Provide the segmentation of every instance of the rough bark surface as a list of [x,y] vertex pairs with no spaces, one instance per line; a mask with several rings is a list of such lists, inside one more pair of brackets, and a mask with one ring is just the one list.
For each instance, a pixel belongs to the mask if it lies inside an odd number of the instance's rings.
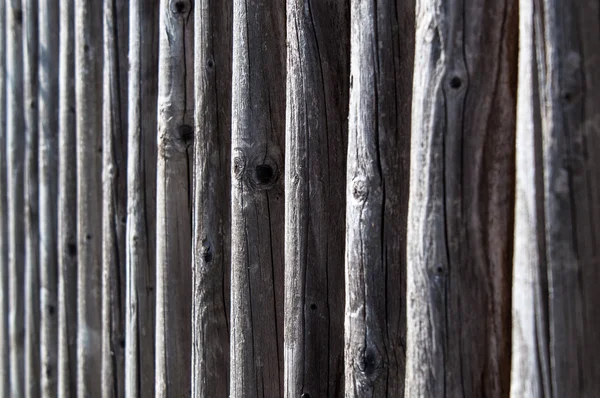
[[101,397],[101,391],[102,299],[102,140],[102,99],[103,9],[103,2],[95,0],[75,0],[75,67],[77,175],[77,226],[78,278],[77,289],[78,293],[77,362],[77,395],[83,397]]
[[40,323],[39,270],[39,232],[38,179],[38,40],[38,0],[23,0],[23,72],[24,76],[23,85],[23,106],[25,121],[25,158],[24,181],[25,208],[24,212],[25,238],[24,286],[25,296],[25,368],[24,375],[25,397],[38,397],[40,392],[40,373],[39,330]]
[[285,203],[285,309],[284,326],[285,396],[336,397],[344,396],[343,350],[344,310],[344,282],[345,186],[350,43],[349,28],[349,1],[319,1],[287,0],[287,44]]
[[160,0],[158,87],[158,128],[156,241],[156,284],[156,397],[178,397],[191,395],[191,346],[192,280],[191,264],[192,220],[192,187],[193,159],[194,77],[193,68],[194,54],[193,3],[189,0]]
[[10,347],[8,328],[8,305],[9,301],[8,284],[8,236],[7,191],[7,167],[6,144],[7,134],[6,111],[6,77],[8,58],[6,51],[6,13],[5,15],[7,2],[3,1],[0,4],[0,54],[6,54],[0,61],[0,379],[0,396],[5,397],[9,396],[10,389],[9,385],[10,375],[9,346]]
[[125,379],[125,396],[133,398],[154,397],[154,377],[155,295],[154,291],[156,272],[155,266],[156,162],[156,140],[158,75],[155,68],[158,63],[158,33],[159,3],[140,0],[131,0],[129,12],[130,19],[129,30],[128,122],[126,262],[126,292]]
[[230,397],[263,396],[281,396],[283,392],[283,325],[284,227],[283,169],[285,125],[285,4],[281,1],[254,1],[234,0],[233,15],[232,121],[231,170],[232,175],[231,208],[231,268],[231,300]]
[[600,229],[600,162],[595,154],[600,150],[600,119],[597,115],[600,98],[598,91],[600,38],[598,19],[600,5],[599,1],[573,2],[522,0],[520,4],[520,33],[518,121],[517,130],[517,190],[513,292],[513,351],[511,396],[546,397],[578,396],[594,397],[600,388],[600,366],[597,362],[600,346],[597,337],[600,320],[600,293],[597,288],[600,278],[599,256],[597,252]]
[[77,343],[77,256],[77,191],[75,93],[75,57],[74,0],[60,0],[59,74],[59,146],[58,150],[59,168],[58,203],[58,392],[58,398],[68,398],[76,395]]
[[510,300],[514,190],[514,166],[517,34],[517,2],[510,0],[497,2],[466,0],[443,4],[434,1],[422,0],[417,3],[415,79],[413,95],[410,202],[407,255],[408,259],[407,292],[407,361],[406,396],[465,397],[483,396],[498,397],[507,395],[510,381]]
[[192,397],[227,397],[229,390],[229,331],[228,324],[230,261],[230,156],[231,134],[231,50],[232,0],[217,1],[204,0],[195,2],[195,93],[194,198],[192,261],[193,267],[192,348]]
[[405,286],[406,256],[405,252],[408,203],[410,120],[414,34],[414,2],[378,1],[356,1],[351,2],[351,61],[348,160],[346,180],[346,293],[345,326],[345,393],[347,397],[402,397],[404,389],[405,350],[406,345]]
[[127,197],[127,89],[128,17],[129,5],[127,1],[104,0],[104,11],[103,98],[103,140],[102,149],[103,167],[102,184],[103,188],[102,211],[102,382],[102,398],[124,397],[125,307],[125,240]]
[[7,79],[6,96],[6,155],[8,234],[8,319],[10,370],[10,396],[17,397],[23,397],[25,392],[24,379],[24,343],[25,337],[24,292],[25,235],[24,226],[24,191],[23,186],[24,178],[25,132],[23,100],[23,31],[22,27],[23,13],[20,0],[11,0],[6,2],[6,75]]
[[57,390],[58,328],[58,184],[59,140],[58,122],[59,116],[59,0],[39,0],[39,92],[38,96],[39,110],[39,154],[38,159],[39,181],[39,209],[40,313],[40,393],[43,398],[52,398],[57,396]]

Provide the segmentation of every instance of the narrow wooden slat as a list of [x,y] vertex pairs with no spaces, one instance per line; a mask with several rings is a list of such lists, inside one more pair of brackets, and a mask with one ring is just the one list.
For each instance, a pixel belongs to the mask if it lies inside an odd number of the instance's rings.
[[265,396],[281,396],[283,392],[283,336],[284,210],[283,184],[285,81],[285,4],[281,1],[249,2],[242,0],[233,0],[232,128],[231,249],[231,298],[230,397]]
[[7,137],[6,102],[6,76],[8,57],[6,51],[6,43],[5,39],[6,33],[6,1],[0,1],[0,54],[6,54],[0,61],[0,396],[5,397],[9,396],[10,365],[9,354],[8,311],[9,296],[8,287],[8,255],[9,251],[8,240],[7,187],[7,174],[6,141]]
[[408,201],[411,86],[414,34],[414,1],[363,1],[353,0],[351,4],[351,58],[348,158],[346,181],[346,296],[345,323],[345,397],[402,397],[404,390],[405,350],[405,275],[406,265],[405,250]]
[[191,264],[192,212],[193,134],[194,99],[193,92],[193,53],[193,5],[191,0],[160,0],[158,87],[158,132],[157,136],[158,154],[157,158],[156,269],[156,397],[174,397],[189,396],[191,392],[191,325],[192,279]]
[[39,227],[38,184],[38,50],[39,43],[38,30],[38,0],[22,0],[23,16],[23,72],[24,76],[23,85],[23,105],[25,120],[25,155],[24,178],[25,209],[24,213],[25,235],[24,289],[25,293],[25,369],[24,373],[25,397],[38,397],[40,393],[40,355],[39,346],[40,334],[39,259]]
[[77,391],[76,384],[77,354],[77,282],[77,254],[78,250],[77,231],[77,178],[76,155],[76,124],[75,113],[76,109],[75,92],[75,61],[74,0],[59,0],[60,23],[59,54],[59,146],[58,150],[59,172],[58,197],[58,397],[67,398],[75,396]]
[[308,2],[301,0],[287,0],[287,43],[285,202],[285,305],[284,327],[285,397],[344,397],[343,353],[344,349],[344,284],[345,188],[350,41],[349,22],[349,1]]
[[465,0],[446,5],[435,1],[421,0],[417,4],[415,78],[413,94],[410,201],[407,252],[408,265],[407,284],[407,361],[406,396],[464,397],[479,396],[507,396],[510,382],[510,287],[514,201],[514,164],[517,34],[517,2],[512,0],[493,2]]
[[58,344],[58,225],[58,185],[59,137],[58,127],[59,101],[59,0],[39,0],[39,140],[39,195],[40,297],[40,374],[41,394],[42,398],[52,398],[57,396]]
[[228,323],[230,259],[229,243],[230,229],[230,156],[231,134],[231,33],[232,0],[218,1],[202,0],[195,3],[195,107],[194,200],[192,260],[193,265],[192,352],[192,396],[197,398],[227,396],[229,391],[229,336]]
[[127,82],[128,18],[129,5],[127,1],[104,0],[104,14],[103,91],[103,153],[102,180],[103,188],[102,211],[102,376],[101,381],[102,397],[124,397],[125,310],[125,243],[127,179]]
[[129,13],[130,17],[129,32],[129,59],[130,69],[128,79],[128,143],[126,257],[126,290],[125,395],[132,398],[154,397],[154,365],[155,295],[154,291],[156,271],[155,266],[156,162],[157,92],[158,86],[158,77],[156,66],[158,62],[158,25],[159,3],[140,0],[131,0]]
[[520,5],[520,33],[518,118],[517,133],[517,195],[513,291],[513,349],[511,396],[550,397],[572,396],[593,397],[600,387],[599,343],[597,337],[600,331],[600,293],[597,288],[600,278],[600,258],[597,252],[600,229],[600,161],[595,154],[600,150],[600,119],[597,115],[600,98],[598,91],[599,73],[600,29],[598,23],[600,1],[566,3],[557,1],[521,0]]
[[10,396],[17,397],[23,396],[25,392],[24,379],[24,343],[25,337],[24,298],[24,264],[25,260],[24,211],[24,191],[23,186],[24,178],[25,132],[23,104],[23,31],[22,27],[23,13],[20,0],[11,0],[6,2],[6,58],[7,62],[6,71],[7,82],[6,93],[6,159],[7,189],[8,239],[8,293],[9,297],[8,308],[9,325],[10,385]]
[[102,2],[95,0],[75,0],[75,69],[77,188],[77,229],[78,277],[77,289],[78,293],[77,361],[77,395],[83,397],[101,397],[101,344],[102,318],[101,304],[102,282],[102,255],[101,251],[102,233],[102,77],[103,32],[102,26]]

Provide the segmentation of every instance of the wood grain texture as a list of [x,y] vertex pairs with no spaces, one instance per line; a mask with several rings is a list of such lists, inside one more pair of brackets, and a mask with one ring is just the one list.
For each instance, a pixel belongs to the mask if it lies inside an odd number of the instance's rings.
[[125,377],[125,396],[133,398],[154,397],[154,379],[155,296],[154,292],[156,272],[155,266],[156,178],[156,149],[158,76],[156,66],[158,62],[158,33],[159,3],[140,0],[130,0],[129,5],[129,52],[128,101],[127,212],[126,243],[126,294]]
[[38,155],[39,197],[39,256],[40,278],[40,393],[43,398],[52,398],[57,396],[58,354],[58,279],[58,222],[59,132],[58,128],[59,112],[59,0],[39,0],[39,91],[38,95],[39,113],[39,151]]
[[23,102],[23,13],[21,0],[11,0],[6,2],[6,75],[7,79],[6,96],[6,160],[8,232],[8,293],[9,297],[8,308],[8,323],[10,366],[10,397],[21,397],[25,395],[24,374],[24,344],[25,336],[24,291],[25,238],[24,215],[24,188],[25,128]]
[[344,341],[344,284],[345,186],[350,42],[348,1],[319,1],[287,0],[287,44],[285,199],[285,257],[284,380],[286,397],[344,397]]
[[600,348],[597,337],[600,326],[599,294],[597,287],[600,276],[597,237],[599,233],[600,163],[594,154],[600,147],[600,121],[596,111],[600,102],[598,90],[600,41],[598,21],[600,3],[596,1],[569,3],[554,1],[524,1],[520,2],[520,33],[518,118],[517,133],[517,195],[513,291],[513,351],[511,396],[552,397],[570,396],[594,397],[600,387],[600,366],[596,361]]
[[[0,396],[5,397],[9,396],[10,390],[9,384],[10,378],[9,339],[8,326],[8,305],[9,301],[8,282],[8,255],[9,251],[8,238],[8,232],[7,195],[8,191],[7,182],[7,155],[6,150],[7,130],[6,107],[6,77],[8,58],[6,55],[0,61]],[[7,2],[2,1],[0,4],[0,54],[6,54],[6,9]]]
[[95,0],[75,0],[75,68],[77,175],[77,225],[78,281],[77,285],[78,297],[77,315],[78,319],[77,336],[77,396],[100,397],[101,393],[102,297],[102,132],[102,99],[103,11],[103,3]]
[[418,1],[417,9],[415,76],[413,96],[411,159],[411,187],[408,230],[407,325],[407,359],[406,396],[466,397],[479,396],[499,397],[508,395],[510,371],[510,295],[514,198],[514,177],[517,32],[517,2],[510,0],[498,2],[466,0],[443,4],[433,1]]
[[232,186],[231,193],[231,302],[230,397],[265,396],[281,396],[283,392],[283,323],[284,229],[283,167],[285,126],[285,3],[279,0],[257,1],[233,0],[232,130],[231,159]]
[[104,19],[103,34],[104,45],[103,56],[103,93],[102,130],[103,134],[102,153],[102,334],[102,376],[101,380],[102,398],[124,397],[125,391],[124,381],[125,373],[124,364],[125,340],[125,239],[127,196],[127,116],[128,22],[129,5],[127,1],[105,0],[103,6]]
[[192,340],[192,397],[227,397],[229,390],[229,327],[230,229],[230,180],[231,110],[231,52],[232,0],[217,1],[204,0],[195,2],[195,34],[194,65],[195,87],[194,197],[192,259],[193,275]]
[[60,12],[59,31],[59,127],[58,168],[59,172],[58,195],[58,359],[57,393],[59,398],[68,398],[76,395],[77,343],[77,286],[78,282],[77,271],[78,246],[77,235],[77,182],[76,137],[75,61],[74,0],[60,0],[59,7]]
[[192,275],[191,268],[192,216],[193,130],[194,107],[193,84],[194,39],[193,34],[194,14],[192,0],[160,0],[158,86],[158,129],[156,240],[156,373],[156,397],[179,397],[191,395],[191,349]]
[[348,160],[346,180],[346,256],[345,363],[345,393],[347,397],[403,397],[406,341],[405,288],[406,255],[405,250],[408,203],[410,120],[414,32],[414,2],[362,1],[353,0],[351,4],[351,61]]
[[40,292],[39,242],[38,143],[38,55],[39,41],[38,0],[22,0],[23,18],[23,72],[24,76],[23,85],[23,106],[25,121],[25,152],[24,183],[25,207],[24,214],[25,236],[24,288],[25,296],[25,361],[24,379],[25,386],[24,397],[38,397],[40,393],[40,353],[39,349],[40,331]]

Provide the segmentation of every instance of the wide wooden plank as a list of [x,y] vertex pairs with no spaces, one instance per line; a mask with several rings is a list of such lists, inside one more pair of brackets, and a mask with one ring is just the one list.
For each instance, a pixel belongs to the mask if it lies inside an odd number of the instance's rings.
[[158,152],[157,162],[156,269],[156,397],[174,397],[189,396],[191,391],[191,333],[192,291],[191,253],[192,231],[192,204],[193,142],[194,136],[193,121],[194,113],[193,78],[194,44],[193,31],[193,3],[189,0],[160,0],[158,84],[158,132],[157,136]]
[[233,0],[232,132],[231,155],[232,186],[231,191],[231,294],[230,397],[265,396],[281,396],[283,392],[283,332],[284,208],[283,184],[285,81],[285,3],[279,0],[255,1]]
[[20,397],[25,394],[24,375],[24,343],[25,337],[24,292],[25,235],[24,212],[24,184],[25,133],[23,98],[23,13],[21,0],[11,0],[6,2],[6,75],[7,79],[6,96],[6,172],[8,228],[8,323],[10,366],[10,392],[9,396]]
[[38,160],[39,174],[39,247],[40,289],[40,376],[41,397],[52,398],[57,396],[58,344],[58,225],[59,133],[58,129],[59,109],[59,0],[39,0],[39,148]]
[[287,43],[285,202],[285,305],[284,325],[285,397],[338,397],[344,396],[343,374],[344,286],[345,188],[350,41],[349,22],[349,1],[334,0],[319,2],[308,2],[301,0],[287,0]]
[[125,396],[135,398],[154,397],[155,284],[156,271],[155,267],[156,161],[156,145],[158,76],[156,67],[158,63],[158,33],[159,3],[140,0],[130,0],[129,5],[129,54],[128,99],[127,214],[126,241],[126,293],[125,378]]
[[102,61],[103,47],[102,2],[95,0],[75,0],[75,68],[77,175],[77,231],[78,275],[77,292],[78,296],[77,319],[77,396],[101,397],[101,381],[102,283],[102,109]]
[[195,63],[194,67],[195,87],[194,200],[192,259],[193,263],[192,354],[192,397],[227,397],[229,390],[229,330],[228,325],[230,258],[230,158],[231,132],[231,56],[232,0],[216,1],[203,0],[195,2]]
[[516,91],[517,21],[518,3],[512,0],[498,1],[463,0],[445,4],[434,1],[420,0],[417,4],[415,78],[413,95],[410,200],[407,251],[407,359],[406,396],[464,397],[483,396],[507,396],[510,382],[510,308],[514,183],[514,143]]

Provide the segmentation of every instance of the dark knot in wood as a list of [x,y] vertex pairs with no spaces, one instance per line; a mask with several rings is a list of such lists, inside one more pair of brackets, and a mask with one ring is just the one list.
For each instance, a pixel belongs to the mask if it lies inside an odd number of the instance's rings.
[[191,1],[189,0],[171,0],[170,4],[170,8],[171,12],[178,15],[187,14],[191,9]]
[[235,178],[241,181],[251,190],[267,190],[271,188],[278,182],[281,172],[279,166],[280,162],[277,150],[270,146],[257,146],[250,148],[236,148],[237,155],[233,158],[233,173]]

